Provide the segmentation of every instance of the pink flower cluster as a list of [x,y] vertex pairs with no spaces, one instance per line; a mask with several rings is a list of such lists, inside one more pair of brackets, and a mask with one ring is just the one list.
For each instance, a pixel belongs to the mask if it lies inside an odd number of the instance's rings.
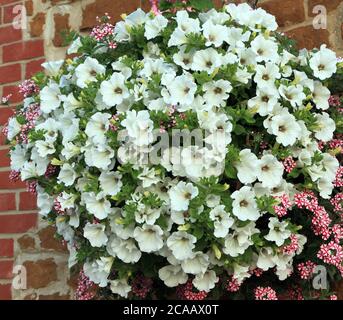
[[89,300],[93,299],[95,295],[91,290],[95,284],[85,275],[83,270],[80,271],[78,280],[77,284],[77,287],[75,295],[76,300]]
[[147,295],[151,290],[152,288],[153,282],[151,278],[144,277],[143,275],[137,275],[133,280],[131,284],[131,287],[133,294],[141,298],[141,299],[145,299]]
[[331,232],[329,227],[332,221],[329,216],[324,207],[318,204],[318,199],[312,191],[305,191],[295,194],[294,201],[297,207],[301,209],[305,208],[313,213],[312,222],[312,229],[315,235],[321,236],[323,240],[327,240],[330,236]]
[[343,166],[340,166],[336,173],[336,175],[335,179],[333,183],[335,187],[343,187]]
[[303,263],[299,263],[297,266],[298,271],[301,279],[307,280],[308,279],[312,277],[316,264],[309,260]]
[[282,248],[282,252],[285,254],[290,255],[296,252],[299,248],[298,239],[296,235],[294,234],[293,234],[290,236],[291,242],[290,244],[285,246]]
[[239,291],[240,287],[241,287],[241,283],[239,283],[237,279],[233,277],[231,277],[231,278],[227,280],[225,287],[228,292],[235,292]]
[[271,287],[257,287],[254,291],[255,296],[255,300],[278,300],[276,293]]
[[327,244],[322,244],[318,253],[317,252],[317,257],[325,262],[325,263],[333,265],[337,267],[337,268],[341,268],[342,266],[341,265],[343,261],[343,251],[342,246],[337,243],[333,241],[331,241]]
[[273,206],[273,208],[278,217],[282,217],[286,215],[287,214],[287,210],[291,208],[292,207],[292,203],[290,202],[289,197],[285,194],[284,194],[280,196],[275,196],[274,198],[282,202],[278,205]]
[[341,105],[339,96],[335,95],[332,96],[331,95],[328,101],[330,106],[337,107]]
[[292,172],[295,167],[296,167],[296,163],[290,155],[289,157],[288,157],[283,161],[283,165],[285,169],[286,172],[288,173]]
[[98,22],[102,24],[99,25],[94,27],[93,28],[90,35],[95,38],[98,42],[103,42],[107,44],[109,48],[114,49],[118,46],[117,45],[114,40],[113,35],[114,37],[114,25],[108,22],[112,19],[111,18],[108,14],[109,13],[105,13],[105,16],[101,18],[97,17]]
[[343,193],[337,193],[330,201],[330,202],[334,207],[334,211],[340,214],[343,214]]
[[182,285],[179,285],[176,290],[176,292],[178,296],[180,299],[189,300],[204,300],[207,296],[207,292],[205,291],[194,292],[193,289],[193,287],[192,280],[188,280],[186,284]]
[[34,94],[39,92],[39,88],[35,83],[33,80],[29,79],[30,80],[26,80],[18,86],[19,88],[19,93],[23,94],[23,95],[25,98],[30,96]]

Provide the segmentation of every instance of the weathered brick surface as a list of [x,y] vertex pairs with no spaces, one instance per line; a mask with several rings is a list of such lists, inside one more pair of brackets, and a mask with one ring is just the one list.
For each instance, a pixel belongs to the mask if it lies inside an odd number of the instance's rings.
[[49,259],[45,260],[31,261],[27,261],[23,264],[27,271],[27,286],[34,289],[43,288],[53,282],[57,280],[57,266],[53,259]]

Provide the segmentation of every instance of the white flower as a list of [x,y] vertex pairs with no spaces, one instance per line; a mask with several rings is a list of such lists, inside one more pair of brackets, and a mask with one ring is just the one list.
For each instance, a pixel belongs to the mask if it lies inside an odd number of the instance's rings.
[[192,257],[182,261],[181,266],[183,271],[188,274],[192,274],[196,275],[197,274],[206,272],[207,269],[209,265],[209,259],[208,255],[204,254],[205,253],[199,251],[195,253]]
[[142,181],[142,184],[143,188],[148,188],[153,185],[157,184],[160,180],[160,179],[156,174],[156,172],[154,168],[148,169],[150,168],[144,167],[142,173],[141,172],[138,176],[138,179]]
[[57,61],[50,61],[42,63],[41,65],[45,70],[47,74],[47,75],[55,77],[56,76],[59,74],[60,69],[64,63],[64,60],[59,60]]
[[263,61],[267,62],[269,61],[273,62],[277,61],[278,57],[279,57],[278,52],[278,48],[277,43],[272,40],[268,39],[267,39],[262,35],[258,35],[251,43],[251,47],[254,52],[256,55],[256,61],[259,62]]
[[326,45],[323,44],[318,52],[314,54],[313,55],[309,62],[310,67],[313,71],[315,77],[319,78],[320,80],[324,80],[331,77],[337,70],[337,61],[336,54],[331,50],[326,48]]
[[326,142],[330,141],[333,137],[333,134],[336,129],[336,125],[333,119],[327,113],[323,112],[322,114],[314,114],[314,117],[315,115],[317,121],[317,125],[315,129],[314,130],[316,139]]
[[254,109],[262,116],[266,116],[270,114],[275,106],[277,105],[279,96],[278,90],[274,88],[268,87],[264,87],[266,88],[258,88],[256,91],[256,97],[252,98],[253,99],[248,100],[248,106],[250,109]]
[[223,80],[217,80],[219,81],[208,82],[203,85],[204,94],[204,98],[207,104],[211,106],[220,106],[225,104],[225,100],[227,100],[232,89],[232,87],[229,81]]
[[101,188],[106,195],[109,195],[114,196],[119,193],[123,185],[122,180],[121,182],[122,176],[119,172],[109,172],[103,171],[100,175],[99,179],[100,185]]
[[62,211],[63,210],[76,208],[75,207],[75,205],[76,195],[63,191],[57,198],[61,206]]
[[92,247],[101,247],[107,244],[108,238],[105,232],[105,225],[99,223],[97,224],[92,224],[88,222],[87,223],[84,228],[84,237],[89,240],[90,243]]
[[54,142],[49,140],[47,141],[41,140],[37,140],[39,141],[36,141],[35,145],[37,149],[37,151],[40,157],[46,157],[55,153],[56,151],[54,144]]
[[265,66],[261,65],[257,65],[255,69],[256,70],[256,74],[255,75],[254,80],[257,84],[257,86],[262,87],[268,87],[269,85],[274,86],[275,80],[280,78],[281,76],[280,72],[279,71],[279,67],[273,63],[267,62]]
[[306,96],[303,91],[303,87],[299,85],[291,86],[280,85],[279,90],[280,93],[283,98],[291,103],[292,107],[301,106],[303,101],[306,97]]
[[229,29],[228,27],[226,38],[225,36],[225,40],[230,46],[230,48],[245,48],[245,42],[247,42],[249,40],[251,33],[250,31],[244,32],[243,29],[234,27],[230,27]]
[[135,239],[138,243],[140,250],[148,253],[157,251],[163,247],[163,241],[162,239],[163,231],[159,226],[155,225],[149,225],[145,224],[141,227],[136,227],[133,235]]
[[27,153],[26,148],[25,148],[19,144],[15,146],[13,150],[10,150],[11,168],[11,170],[20,171],[24,164],[27,159]]
[[196,275],[192,282],[195,288],[199,290],[199,291],[203,291],[208,292],[215,287],[215,284],[219,281],[219,277],[217,277],[215,271],[211,270],[209,270],[204,273],[198,274]]
[[11,117],[8,122],[7,129],[8,127],[7,138],[8,140],[12,140],[15,136],[19,134],[21,130],[21,126],[20,124],[15,117]]
[[171,99],[171,103],[174,105],[180,104],[183,105],[191,105],[194,100],[194,95],[197,89],[197,86],[194,81],[191,75],[182,75],[177,77],[176,77],[169,87],[168,88],[170,93]]
[[100,92],[102,96],[103,102],[110,107],[121,104],[124,100],[124,99],[128,98],[130,94],[128,89],[125,84],[125,77],[120,73],[116,72],[114,73],[113,73],[109,80],[105,81],[102,82],[100,88]]
[[70,163],[65,163],[61,168],[61,169],[57,178],[58,182],[60,183],[64,183],[65,186],[70,186],[74,184],[75,180],[77,177],[78,176],[74,169],[74,166],[69,164]]
[[269,270],[269,269],[274,267],[275,265],[274,259],[273,259],[275,254],[274,253],[272,248],[270,247],[264,247],[260,249],[258,257],[256,264],[257,267],[265,271]]
[[282,164],[272,155],[268,154],[269,155],[264,155],[260,160],[259,164],[260,168],[258,171],[258,180],[262,182],[262,186],[265,187],[272,188],[278,186],[281,182],[283,174],[284,168]]
[[270,228],[269,232],[265,237],[268,241],[272,241],[276,243],[277,247],[283,245],[284,241],[290,237],[291,233],[291,231],[287,229],[288,223],[289,222],[284,221],[280,221],[276,218],[273,217],[269,219],[268,227]]
[[94,215],[96,218],[101,219],[105,219],[112,212],[111,205],[110,201],[106,200],[105,195],[102,193],[95,194],[94,192],[86,192],[82,194],[82,200],[84,203],[89,213]]
[[248,221],[246,220],[256,221],[260,217],[260,213],[255,199],[255,195],[251,187],[245,186],[240,189],[234,192],[231,196],[234,200],[232,204],[233,208],[233,213],[236,217],[242,221]]
[[105,66],[101,65],[96,59],[89,57],[87,57],[84,62],[75,68],[75,73],[77,80],[77,85],[81,88],[85,88],[88,84],[88,83],[96,81],[96,76],[99,74],[103,74],[107,71],[106,70]]
[[92,146],[85,151],[85,161],[88,166],[93,166],[103,170],[106,171],[112,162],[112,160],[114,156],[114,151],[110,147],[98,145],[99,146]]
[[206,42],[206,46],[211,46],[220,47],[223,43],[226,37],[227,31],[228,33],[228,28],[222,25],[216,25],[210,20],[208,20],[208,21],[204,23],[202,27],[203,29],[203,34],[207,41]]
[[106,287],[108,283],[108,277],[110,273],[113,262],[113,257],[100,257],[100,259],[98,259],[92,262],[86,262],[83,267],[84,272],[87,277],[93,282],[97,284],[101,287]]
[[294,116],[287,112],[283,112],[271,118],[271,130],[272,134],[276,135],[276,141],[284,146],[293,145],[300,136],[301,132],[301,128],[297,122]]
[[223,205],[219,205],[214,208],[210,211],[209,216],[212,221],[214,221],[214,236],[218,238],[224,238],[228,234],[229,228],[233,225],[234,221],[234,220],[230,215],[229,213],[225,211],[225,206]]
[[259,169],[259,163],[257,158],[255,154],[250,151],[252,150],[248,149],[243,149],[239,154],[239,160],[236,164],[235,162],[235,167],[237,170],[237,176],[240,181],[245,184],[254,182],[257,178],[257,172]]
[[79,125],[80,119],[75,117],[75,113],[69,112],[71,113],[65,113],[59,120],[60,125],[59,126],[59,131],[61,132],[63,139],[62,138],[62,143],[63,145],[75,139],[79,132]]
[[126,112],[126,118],[121,122],[122,126],[126,128],[129,136],[133,139],[134,144],[140,146],[149,145],[153,140],[153,122],[150,118],[150,113],[146,110],[137,112],[135,110]]
[[168,25],[168,20],[162,15],[158,15],[153,18],[153,19],[146,21],[145,26],[145,32],[144,34],[148,41],[158,36],[163,29]]
[[188,278],[187,274],[186,273],[182,271],[181,266],[177,265],[169,265],[159,269],[158,275],[159,273],[159,278],[163,281],[166,286],[171,287],[175,287],[179,285],[179,284],[183,284],[187,282]]
[[128,284],[126,279],[119,279],[115,280],[109,281],[110,285],[110,290],[111,288],[112,293],[117,294],[124,298],[127,298],[129,293],[131,292],[131,286]]
[[53,207],[54,202],[54,198],[48,195],[42,188],[38,187],[37,188],[37,206],[39,209],[39,214],[43,215],[44,216],[48,215],[51,211]]
[[67,51],[67,53],[68,55],[77,53],[79,48],[82,46],[81,40],[79,36],[77,39],[75,39],[69,47]]
[[249,269],[249,265],[240,265],[236,263],[234,265],[234,271],[233,278],[237,280],[239,282],[237,283],[242,283],[246,278],[250,278],[251,277],[251,273]]
[[193,57],[193,60],[192,69],[196,71],[205,71],[209,74],[213,74],[214,70],[221,66],[222,62],[222,59],[220,55],[216,50],[212,48],[208,48],[208,49],[196,51],[196,52]]
[[136,222],[141,223],[146,223],[149,225],[153,225],[160,216],[161,214],[161,209],[155,208],[153,208],[145,206],[144,208],[138,208],[136,212],[135,213],[135,218]]
[[61,93],[58,84],[51,82],[51,83],[43,88],[40,92],[40,100],[41,102],[40,107],[41,111],[45,113],[49,113],[54,110],[55,110],[60,106],[61,102]]
[[182,67],[183,69],[188,70],[191,68],[193,62],[194,50],[189,52],[186,52],[186,48],[185,46],[181,46],[179,52],[174,54],[173,57],[173,61],[178,65]]
[[193,184],[180,181],[177,185],[173,187],[169,190],[169,194],[171,203],[171,206],[172,210],[180,211],[184,210],[188,210],[189,202],[198,195],[198,188],[193,186]]
[[88,123],[87,124],[85,131],[88,137],[92,138],[93,143],[103,145],[107,142],[106,141],[105,133],[108,131],[110,123],[109,120],[111,116],[111,114],[98,112],[91,116]]
[[191,257],[193,253],[192,251],[195,246],[194,243],[196,243],[196,239],[194,236],[183,231],[173,232],[169,237],[166,242],[168,247],[172,252],[175,258],[179,260],[183,260],[187,259]]
[[126,263],[134,263],[138,262],[142,255],[140,251],[137,247],[134,240],[132,239],[125,240],[118,238],[114,236],[109,239],[109,240],[107,244],[107,249],[108,253],[114,257],[117,257],[121,260]]
[[323,86],[321,82],[317,81],[315,81],[314,84],[314,90],[312,94],[313,98],[314,103],[315,101],[316,106],[318,109],[327,110],[329,107],[329,103],[328,101],[330,97],[330,91],[327,87]]

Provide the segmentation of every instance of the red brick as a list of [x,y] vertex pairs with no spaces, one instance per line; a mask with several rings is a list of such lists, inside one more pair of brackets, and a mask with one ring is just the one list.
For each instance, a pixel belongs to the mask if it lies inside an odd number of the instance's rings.
[[4,86],[3,89],[3,96],[5,96],[9,94],[13,94],[12,95],[10,99],[10,103],[18,103],[22,101],[23,99],[23,95],[20,93],[17,85],[11,85],[7,86]]
[[3,62],[8,62],[12,61],[25,60],[43,56],[44,54],[43,40],[33,40],[33,41],[29,41],[8,45],[3,47]]
[[[2,107],[4,108],[0,108],[0,126],[1,126],[7,123],[8,118],[12,116],[14,113],[13,111],[14,109],[10,107]],[[5,94],[2,95],[5,96]]]
[[[8,155],[9,150],[7,149],[3,149],[5,150],[0,150],[0,167],[9,167],[10,165],[10,159]],[[1,198],[1,193],[0,195],[0,200]],[[1,209],[1,205],[0,203],[0,207]]]
[[15,195],[15,193],[1,193],[0,196],[0,211],[3,211],[16,210]]
[[15,189],[26,188],[26,183],[21,181],[21,180],[14,182],[10,181],[9,178],[9,172],[3,171],[5,172],[0,172],[0,189]]
[[44,59],[41,59],[37,60],[31,61],[26,64],[25,77],[26,78],[31,78],[33,75],[42,70],[42,66],[40,65],[46,60]]
[[4,44],[18,41],[22,39],[22,34],[20,29],[16,29],[11,25],[3,27],[0,28],[0,45],[2,45]]
[[21,65],[19,64],[13,64],[9,65],[0,67],[0,84],[15,82],[20,80],[21,78]]
[[57,266],[55,261],[51,258],[45,260],[31,261],[25,261],[23,264],[27,271],[27,284],[28,288],[35,288],[33,289],[43,288],[47,286],[52,282],[57,281]]
[[311,49],[315,48],[319,48],[324,43],[328,45],[330,44],[329,39],[329,34],[328,30],[322,29],[315,30],[312,25],[309,26],[296,28],[286,32],[287,35],[297,41],[297,45],[299,49],[304,48]]
[[37,208],[36,201],[36,197],[29,192],[22,192],[21,191],[20,196],[19,210],[34,210]]
[[0,284],[0,300],[10,300],[12,299],[11,290],[11,284]]
[[6,138],[2,132],[0,130],[0,145],[5,145],[6,141]]
[[33,228],[37,226],[37,214],[33,213],[31,214],[22,214],[4,215],[0,215],[0,233],[24,233]]
[[0,5],[6,5],[11,3],[18,2],[18,0],[0,0]]
[[0,261],[0,279],[11,279],[13,275],[13,261],[11,260],[7,260],[5,261]]
[[6,257],[11,258],[9,257],[13,257],[14,253],[14,240],[12,239],[0,239],[0,256],[1,258]]
[[141,0],[122,1],[104,0],[97,0],[97,1],[86,6],[83,10],[83,17],[81,29],[86,29],[92,27],[96,24],[96,16],[103,16],[105,12],[108,12],[110,16],[114,19],[115,22],[120,20],[120,15],[123,13],[129,13],[135,10],[141,6]]
[[70,29],[69,20],[69,14],[62,15],[60,14],[55,14],[54,16],[55,30],[55,34],[53,39],[53,43],[55,47],[62,47],[63,45],[63,37],[62,35],[63,31],[66,31]]
[[29,1],[25,1],[25,4],[26,12],[28,16],[32,16],[33,12],[33,1],[31,0],[27,0]]
[[33,37],[37,37],[41,36],[43,32],[43,28],[45,23],[45,13],[41,12],[39,12],[34,16],[30,22],[30,35]]
[[276,16],[277,21],[280,27],[283,27],[296,24],[305,21],[305,9],[303,0],[271,0],[258,5],[268,12]]

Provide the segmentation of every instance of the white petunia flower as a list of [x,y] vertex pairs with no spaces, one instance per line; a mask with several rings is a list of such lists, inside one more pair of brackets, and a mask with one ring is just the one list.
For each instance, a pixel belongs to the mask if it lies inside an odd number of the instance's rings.
[[137,112],[135,110],[126,112],[126,118],[121,122],[122,126],[126,128],[129,136],[133,139],[134,144],[140,146],[149,145],[153,140],[153,132],[152,134],[154,122],[150,118],[150,113],[146,110],[141,111]]
[[58,84],[51,82],[51,83],[43,88],[40,92],[40,102],[41,100],[40,108],[43,113],[49,113],[58,108],[61,104],[61,93]]
[[101,189],[103,190],[106,195],[109,195],[114,196],[119,193],[123,185],[122,180],[121,182],[122,176],[119,172],[109,172],[103,171],[100,175],[99,180]]
[[183,231],[179,231],[171,234],[167,240],[167,243],[166,241],[168,247],[172,252],[175,258],[179,260],[183,260],[187,259],[191,257],[193,253],[192,251],[195,247],[196,239],[194,236]]
[[155,225],[149,225],[145,224],[141,227],[136,227],[133,235],[135,239],[138,243],[140,250],[147,253],[154,252],[160,250],[163,246],[163,242],[162,238],[163,234],[163,231],[159,226]]
[[266,62],[270,61],[273,62],[277,61],[278,57],[279,57],[278,52],[278,48],[277,43],[272,40],[268,39],[267,39],[262,35],[258,35],[251,43],[251,47],[254,52],[256,55],[256,61],[259,62],[265,61]]
[[264,155],[261,159],[259,164],[260,168],[258,171],[258,180],[262,182],[262,186],[265,187],[271,188],[275,187],[279,185],[282,179],[284,168],[282,164],[272,155],[268,154],[269,155]]
[[131,286],[132,285],[129,285],[126,279],[115,279],[117,280],[113,280],[109,281],[110,285],[111,292],[120,296],[124,298],[126,298],[128,297],[128,293],[130,293],[132,289]]
[[210,219],[214,222],[214,236],[218,238],[225,238],[229,231],[229,228],[233,225],[234,221],[234,220],[230,215],[229,213],[225,211],[225,206],[223,205],[219,205],[212,209],[209,214]]
[[317,122],[317,126],[316,127],[313,131],[315,132],[315,137],[319,140],[326,142],[330,141],[333,137],[333,134],[336,129],[336,125],[334,120],[330,117],[328,113],[323,112],[322,114],[313,114],[316,118]]
[[88,239],[92,247],[101,247],[107,244],[108,240],[108,238],[105,232],[105,225],[101,224],[92,224],[88,222],[87,223],[84,228],[84,233],[83,233],[85,238]]
[[284,241],[290,237],[291,233],[291,231],[287,229],[288,225],[288,222],[284,221],[280,221],[276,218],[273,217],[269,219],[268,227],[270,228],[269,233],[264,237],[269,241],[275,242],[277,246],[279,246],[283,245]]
[[41,64],[41,65],[45,70],[46,74],[49,76],[55,77],[58,76],[59,72],[61,68],[64,63],[64,60],[59,60],[57,61],[48,61]]
[[208,292],[215,287],[215,285],[219,280],[219,276],[218,278],[214,270],[209,270],[204,273],[198,274],[196,275],[192,282],[195,288],[199,290],[199,291],[203,291]]
[[252,153],[250,149],[243,149],[239,154],[239,160],[236,164],[235,162],[235,167],[237,170],[237,176],[240,181],[245,184],[254,182],[257,178],[257,172],[259,169],[259,162],[256,155]]
[[10,155],[11,163],[10,161],[11,170],[20,171],[27,159],[27,152],[26,148],[18,144],[11,150],[10,151]]
[[159,273],[159,278],[163,281],[166,286],[171,287],[175,287],[179,285],[179,284],[183,284],[187,282],[188,278],[187,274],[186,273],[182,271],[181,266],[177,265],[169,265],[159,269],[158,275]]
[[329,104],[328,100],[329,100],[331,94],[329,89],[327,87],[323,86],[321,82],[317,81],[315,81],[314,84],[314,89],[312,94],[313,100],[315,103],[317,108],[319,109],[326,110],[329,108]]
[[304,101],[306,97],[306,96],[303,91],[303,87],[299,85],[291,86],[280,85],[279,90],[280,94],[285,100],[289,101],[293,108],[301,106],[302,106],[303,99]]
[[162,15],[158,15],[153,18],[153,19],[146,21],[145,26],[145,31],[144,35],[148,41],[156,37],[160,34],[162,30],[164,30],[168,24],[168,20]]
[[196,275],[197,274],[206,272],[207,269],[209,265],[209,259],[208,255],[204,254],[205,253],[199,251],[199,252],[194,253],[192,257],[182,261],[181,266],[183,271],[188,274],[192,274]]
[[118,257],[121,260],[126,263],[134,263],[138,262],[141,257],[142,253],[141,252],[137,247],[134,240],[132,239],[124,240],[119,238],[115,236],[114,236],[109,239],[109,240],[107,244],[107,250],[110,255],[114,257]]
[[86,192],[82,194],[82,200],[86,207],[89,213],[94,215],[97,219],[105,219],[112,212],[111,205],[110,201],[106,200],[105,195],[102,193],[95,194],[94,192]]
[[115,106],[120,104],[125,100],[123,99],[127,99],[130,95],[129,91],[125,84],[125,77],[120,73],[116,72],[114,73],[113,73],[109,80],[103,81],[101,84],[99,93],[100,92],[101,93],[103,101],[106,105],[110,107]]
[[43,158],[53,154],[57,151],[56,150],[54,145],[54,141],[49,141],[51,140],[46,141],[42,140],[37,140],[39,141],[36,141],[35,145],[37,149],[39,156]]
[[324,80],[331,77],[337,70],[337,61],[336,54],[331,50],[326,48],[326,45],[323,44],[318,52],[314,54],[313,55],[309,62],[310,67],[313,71],[315,77],[319,78],[320,80]]
[[260,217],[260,213],[255,199],[255,194],[251,187],[245,186],[240,189],[234,192],[231,196],[234,200],[232,204],[233,208],[233,213],[239,220],[244,221],[250,220],[255,221]]
[[62,183],[66,186],[71,186],[74,184],[75,180],[78,176],[74,169],[74,166],[67,163],[65,163],[61,168],[61,169],[57,178],[58,182],[58,183]]
[[106,143],[106,139],[105,134],[108,130],[110,125],[110,121],[108,120],[112,117],[111,116],[110,114],[106,113],[97,112],[90,118],[85,130],[86,135],[91,138],[94,144],[98,144],[103,145]]
[[93,282],[99,285],[99,287],[106,287],[108,283],[108,277],[110,273],[113,262],[113,257],[100,257],[100,259],[98,259],[92,262],[85,262],[83,269],[86,276]]
[[194,81],[192,76],[190,75],[182,75],[177,77],[176,77],[169,87],[168,88],[169,91],[171,96],[171,100],[170,100],[173,105],[181,104],[182,105],[191,105],[194,100],[194,95],[197,89],[197,86]]
[[217,80],[219,81],[208,82],[203,85],[204,94],[203,96],[206,102],[209,106],[220,106],[225,104],[225,100],[227,100],[232,89],[232,87],[229,81],[223,80]]
[[20,133],[21,129],[21,125],[20,124],[15,117],[11,117],[8,122],[7,129],[7,139],[10,140],[11,140]]
[[186,48],[185,46],[181,46],[179,52],[174,54],[173,57],[173,61],[178,65],[182,67],[183,69],[188,70],[192,67],[194,52],[194,50],[189,52],[186,52]]
[[96,76],[99,74],[103,74],[107,71],[106,70],[105,66],[101,65],[96,59],[89,57],[87,57],[84,62],[75,68],[75,74],[77,79],[76,83],[80,88],[84,88],[86,87],[88,83],[96,81]]
[[222,58],[218,52],[216,50],[212,48],[208,48],[208,49],[196,51],[196,52],[193,57],[193,60],[192,69],[196,71],[205,71],[209,74],[211,74],[218,68],[222,65]]
[[225,26],[217,24],[212,24],[214,23],[210,20],[209,20],[204,23],[202,27],[203,29],[203,34],[207,41],[206,42],[206,46],[211,46],[220,47],[223,43],[226,38],[226,35],[229,29]]
[[198,188],[193,186],[193,184],[180,181],[177,185],[173,187],[169,190],[169,194],[171,203],[171,206],[172,210],[180,211],[184,210],[188,210],[189,202],[198,195]]

